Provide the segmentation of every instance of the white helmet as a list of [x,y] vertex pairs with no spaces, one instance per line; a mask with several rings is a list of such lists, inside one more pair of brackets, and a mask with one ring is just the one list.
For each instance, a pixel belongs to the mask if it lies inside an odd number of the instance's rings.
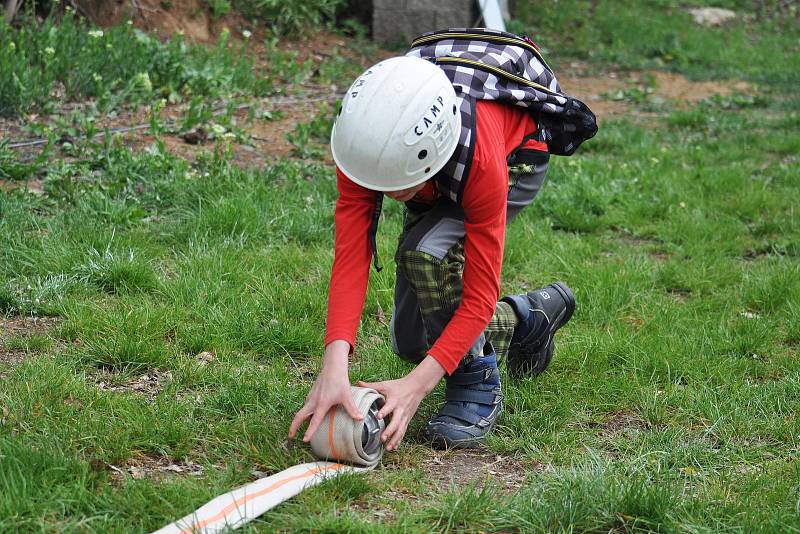
[[456,94],[452,84],[441,69],[429,61],[418,58],[402,56],[384,60],[368,69],[353,83],[343,101],[341,110],[332,129],[331,148],[334,160],[341,171],[355,183],[376,191],[396,191],[417,185],[430,178],[442,168],[453,154],[458,143],[461,121]]

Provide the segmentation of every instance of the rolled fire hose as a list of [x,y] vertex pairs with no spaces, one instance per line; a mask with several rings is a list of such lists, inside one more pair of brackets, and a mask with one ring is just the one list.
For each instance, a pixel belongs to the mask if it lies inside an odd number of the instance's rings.
[[374,468],[381,460],[384,449],[379,437],[384,428],[384,422],[377,417],[378,411],[383,405],[386,399],[376,391],[368,388],[351,387],[356,406],[364,418],[360,421],[353,420],[340,405],[328,413],[311,439],[311,447],[314,454],[320,461],[296,465],[269,477],[263,478],[215,498],[190,514],[152,534],[209,534],[237,528],[303,491],[341,473],[366,471]]

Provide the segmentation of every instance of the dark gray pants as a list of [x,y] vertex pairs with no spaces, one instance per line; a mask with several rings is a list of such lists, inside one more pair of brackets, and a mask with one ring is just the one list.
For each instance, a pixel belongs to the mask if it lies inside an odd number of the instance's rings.
[[[463,286],[462,277],[464,262],[464,214],[462,208],[448,199],[443,199],[433,205],[423,205],[412,202],[406,203],[404,225],[395,258],[397,265],[391,331],[393,349],[402,359],[418,364],[426,355],[428,350],[439,337],[460,304]],[[534,165],[522,165],[510,169],[506,224],[510,224],[523,208],[531,204],[543,185],[548,167],[547,161]],[[482,355],[484,344],[490,342],[501,358],[506,353],[518,319],[508,304],[500,301],[486,330],[473,343],[466,356],[467,362]]]

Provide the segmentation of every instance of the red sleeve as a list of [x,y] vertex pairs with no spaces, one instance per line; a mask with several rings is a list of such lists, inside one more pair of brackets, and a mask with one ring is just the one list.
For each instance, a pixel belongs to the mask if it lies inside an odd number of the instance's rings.
[[337,167],[337,185],[339,193],[335,209],[335,253],[330,282],[325,345],[335,340],[346,340],[353,348],[367,289],[371,256],[371,252],[367,237],[375,206],[375,197],[376,193],[354,183],[341,173]]
[[463,290],[461,304],[448,324],[429,352],[444,368],[448,373],[452,373],[471,346],[486,327],[494,312],[499,295],[501,272],[504,248],[508,178],[505,149],[505,142],[495,134],[503,131],[504,118],[501,110],[497,114],[485,111],[488,107],[482,107],[482,112],[478,114],[475,156],[461,203],[465,213],[465,261],[463,277]]

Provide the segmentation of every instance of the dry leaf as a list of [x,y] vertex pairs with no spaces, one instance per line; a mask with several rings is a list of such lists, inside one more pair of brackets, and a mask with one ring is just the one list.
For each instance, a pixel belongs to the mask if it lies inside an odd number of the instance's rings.
[[379,302],[377,302],[376,317],[379,323],[383,326],[388,326],[388,325],[385,314]]
[[83,402],[79,399],[70,394],[67,398],[64,399],[64,404],[68,406],[75,406],[79,408],[83,408]]

